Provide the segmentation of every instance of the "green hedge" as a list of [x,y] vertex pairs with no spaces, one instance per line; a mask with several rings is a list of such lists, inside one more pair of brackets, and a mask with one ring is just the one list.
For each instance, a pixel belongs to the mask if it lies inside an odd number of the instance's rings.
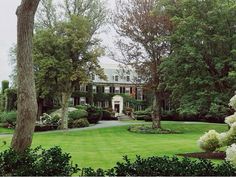
[[71,128],[78,128],[89,127],[89,123],[87,119],[85,118],[81,119],[75,120],[69,120],[68,123],[68,127]]
[[86,110],[82,109],[79,109],[68,113],[68,118],[74,120],[82,119],[83,118],[87,118],[88,116],[88,112]]
[[139,156],[136,157],[135,161],[132,162],[126,155],[123,162],[117,162],[115,167],[108,170],[100,169],[95,170],[91,168],[84,168],[81,175],[84,176],[236,176],[236,168],[232,166],[232,165],[225,161],[216,164],[209,160],[197,159],[199,160],[193,160],[188,158],[166,157],[156,157],[142,158]]
[[22,153],[16,153],[13,149],[9,149],[4,151],[0,153],[0,176],[70,176],[75,173],[79,172],[78,164],[74,165],[70,162],[71,156],[67,153],[63,153],[61,147],[54,147],[46,150],[39,147],[34,149],[29,149]]

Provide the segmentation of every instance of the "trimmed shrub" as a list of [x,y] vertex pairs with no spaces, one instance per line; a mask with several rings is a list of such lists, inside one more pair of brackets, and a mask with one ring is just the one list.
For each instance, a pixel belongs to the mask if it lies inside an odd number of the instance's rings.
[[88,106],[87,110],[88,114],[88,120],[90,124],[96,124],[101,120],[102,116],[102,109],[94,106]]
[[88,112],[86,110],[82,109],[79,109],[71,112],[69,112],[68,117],[69,119],[76,120],[84,118],[87,118],[88,116]]
[[11,125],[11,126],[15,126],[16,122],[17,114],[15,111],[10,111],[12,112],[3,112],[0,116],[1,116],[0,119],[1,123],[7,123]]
[[117,120],[117,119],[113,114],[112,112],[105,110],[102,111],[102,116],[101,120]]
[[68,123],[69,128],[78,128],[89,127],[89,123],[87,119],[80,119],[76,120],[70,121]]
[[134,113],[135,119],[140,120],[151,121],[152,120],[151,115],[151,111],[147,110],[143,111],[135,111]]
[[101,169],[95,170],[91,168],[86,168],[82,169],[82,176],[236,176],[236,168],[229,163],[225,161],[222,163],[216,165],[216,164],[209,160],[200,159],[198,160],[192,160],[188,158],[184,158],[170,157],[156,157],[142,158],[138,155],[133,163],[126,155],[123,162],[117,162],[116,166],[112,169],[106,170]]
[[59,115],[57,115],[51,116],[45,113],[44,112],[42,116],[40,116],[40,123],[43,125],[53,125],[58,126],[60,122],[60,118],[61,119]]
[[78,164],[73,165],[70,161],[72,157],[67,153],[63,153],[61,147],[54,147],[46,150],[39,147],[34,149],[29,149],[22,153],[17,153],[12,149],[5,150],[5,151],[0,153],[0,176],[70,176],[75,173],[79,171]]
[[87,106],[85,105],[76,105],[75,108],[78,109],[82,109],[86,110],[87,108]]
[[[58,115],[60,118],[61,116],[62,109],[59,109],[55,111],[51,113],[50,112],[50,116],[55,117],[53,116]],[[73,107],[68,107],[68,113],[73,112],[71,111],[76,111],[77,109]]]
[[216,150],[216,149],[220,147],[220,137],[219,132],[218,134],[215,130],[211,130],[207,133],[206,133],[198,140],[198,144],[200,148],[206,151],[208,151],[212,152]]

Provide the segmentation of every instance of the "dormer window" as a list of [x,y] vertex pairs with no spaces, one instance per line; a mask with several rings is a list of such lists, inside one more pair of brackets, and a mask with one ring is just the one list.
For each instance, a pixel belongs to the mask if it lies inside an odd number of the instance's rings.
[[115,75],[115,81],[118,82],[119,80],[119,76],[117,75]]
[[129,82],[130,82],[130,76],[126,76],[126,81]]
[[95,75],[92,75],[92,79],[94,82],[95,79]]

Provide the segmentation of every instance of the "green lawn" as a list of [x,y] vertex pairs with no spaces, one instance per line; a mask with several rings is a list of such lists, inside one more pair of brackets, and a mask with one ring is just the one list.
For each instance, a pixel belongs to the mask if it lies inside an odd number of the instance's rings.
[[[133,158],[136,155],[140,155],[144,157],[156,155],[160,156],[167,155],[174,155],[179,153],[183,153],[200,151],[196,143],[197,139],[205,132],[211,129],[214,129],[220,132],[227,130],[227,126],[222,124],[208,124],[204,123],[200,124],[187,124],[179,122],[163,122],[163,127],[184,132],[184,134],[168,135],[158,135],[156,134],[152,135],[131,133],[127,131],[127,126],[80,131],[63,133],[63,132],[58,133],[36,134],[34,135],[33,146],[42,145],[45,149],[54,146],[58,146],[62,147],[64,151],[71,154],[74,163],[78,163],[80,167],[94,167],[109,168],[114,166],[116,162],[121,160],[123,155],[127,155]],[[6,140],[9,144],[10,138],[2,137],[1,139]]]
[[2,128],[0,126],[0,135],[3,134],[8,134],[13,132],[13,130],[12,129]]

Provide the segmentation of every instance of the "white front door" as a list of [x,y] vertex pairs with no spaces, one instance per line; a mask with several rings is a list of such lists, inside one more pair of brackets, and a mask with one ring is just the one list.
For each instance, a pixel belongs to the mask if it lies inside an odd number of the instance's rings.
[[123,97],[122,97],[118,95],[117,95],[113,97],[112,100],[112,109],[120,115],[123,113],[123,108],[124,110],[123,104],[124,106],[123,101]]

